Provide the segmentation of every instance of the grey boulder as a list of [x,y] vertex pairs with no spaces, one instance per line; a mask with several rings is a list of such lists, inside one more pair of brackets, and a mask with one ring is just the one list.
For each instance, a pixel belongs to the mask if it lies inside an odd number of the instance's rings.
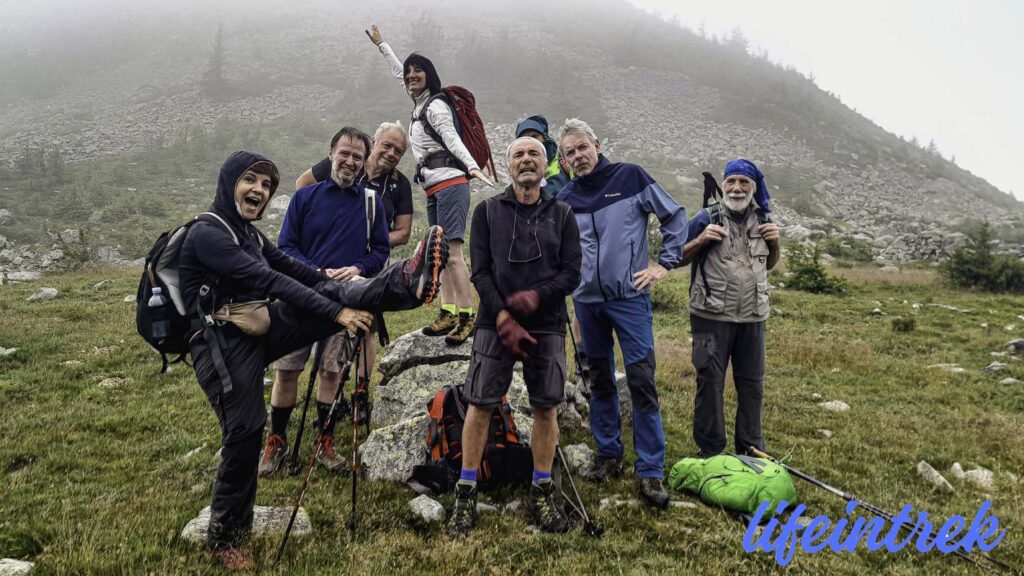
[[[279,507],[255,506],[252,533],[253,537],[260,537],[282,535],[288,523],[292,511],[292,507]],[[198,543],[206,542],[207,533],[210,519],[210,507],[206,506],[197,517],[189,521],[181,533],[181,539],[188,541]],[[292,537],[308,534],[312,532],[312,526],[309,518],[304,509],[300,507],[291,533]]]
[[425,462],[425,446],[424,441],[430,417],[424,415],[420,415],[394,425],[378,428],[372,431],[369,436],[359,449],[361,466],[366,477],[371,480],[391,480],[404,483],[411,475],[413,467]]

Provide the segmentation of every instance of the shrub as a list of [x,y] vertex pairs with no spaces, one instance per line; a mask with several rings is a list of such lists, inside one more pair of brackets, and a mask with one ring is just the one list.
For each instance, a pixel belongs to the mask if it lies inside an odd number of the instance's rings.
[[991,248],[994,233],[989,223],[985,222],[968,231],[966,243],[955,251],[940,267],[940,272],[947,281],[958,287],[979,289],[992,292],[1024,293],[1024,263],[1011,256],[993,254]]
[[845,280],[829,275],[819,261],[821,250],[816,244],[812,249],[799,245],[789,248],[787,267],[792,274],[785,282],[787,288],[819,294],[827,294],[840,295],[845,294],[846,284]]

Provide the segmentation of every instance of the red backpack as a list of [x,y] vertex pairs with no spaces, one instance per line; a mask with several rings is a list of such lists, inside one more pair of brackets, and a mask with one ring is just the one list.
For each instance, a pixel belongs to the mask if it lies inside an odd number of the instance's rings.
[[452,108],[455,127],[463,143],[481,169],[496,179],[496,175],[491,150],[486,135],[483,123],[475,107],[475,98],[469,90],[459,86],[443,87],[437,94],[432,95],[421,108],[419,116],[413,117],[412,122],[421,121],[428,136],[443,147],[465,173],[469,174],[465,166],[457,160],[426,117],[426,110],[434,99],[440,98]]
[[[443,494],[450,490],[458,479],[462,466],[462,432],[467,406],[462,394],[463,385],[442,387],[427,404],[430,420],[425,440],[427,464],[414,467],[409,485],[421,493]],[[523,443],[515,423],[507,397],[503,397],[501,405],[493,410],[488,431],[486,447],[479,467],[478,484],[481,490],[487,490],[503,484],[520,482],[524,483],[530,479],[533,465],[531,448]]]

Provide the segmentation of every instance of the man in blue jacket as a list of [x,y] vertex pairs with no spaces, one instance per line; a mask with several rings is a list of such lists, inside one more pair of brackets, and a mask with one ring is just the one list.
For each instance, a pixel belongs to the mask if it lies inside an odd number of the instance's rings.
[[[560,147],[575,177],[557,196],[572,207],[580,232],[582,255],[581,282],[572,297],[582,336],[582,347],[588,359],[591,374],[590,425],[598,451],[594,477],[599,480],[621,473],[623,453],[619,400],[614,378],[615,369],[613,331],[620,343],[632,402],[633,436],[637,456],[635,470],[640,494],[649,505],[663,509],[669,504],[664,482],[665,440],[655,382],[655,360],[650,290],[672,269],[680,266],[686,235],[686,211],[638,165],[609,162],[600,152],[602,146],[590,126],[576,118],[567,120],[560,133]],[[647,226],[650,213],[658,218],[664,242],[657,263],[647,263]]]
[[[295,259],[326,272],[331,279],[345,281],[357,277],[369,277],[382,270],[390,253],[388,224],[381,202],[372,192],[367,196],[364,186],[358,183],[371,147],[369,136],[357,129],[345,126],[332,139],[330,148],[331,174],[326,180],[297,190],[291,200],[278,239],[281,250]],[[260,476],[270,475],[279,468],[287,453],[285,433],[291,413],[296,403],[298,378],[310,355],[312,346],[306,346],[274,362],[276,373],[271,399],[271,428],[259,467]],[[337,334],[324,342],[316,405],[319,423],[328,422],[327,414],[340,381],[339,355],[343,341]],[[346,468],[346,461],[333,447],[334,425],[332,421],[329,426],[319,429],[324,441],[318,461],[330,471],[339,472]],[[371,223],[368,214],[375,214]],[[367,202],[373,202],[370,210]]]

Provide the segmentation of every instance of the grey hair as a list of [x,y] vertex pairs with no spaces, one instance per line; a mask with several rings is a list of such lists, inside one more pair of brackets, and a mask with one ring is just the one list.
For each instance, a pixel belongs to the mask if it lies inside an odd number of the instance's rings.
[[407,132],[398,120],[391,122],[386,121],[380,124],[373,135],[373,139],[375,143],[382,134],[390,130],[395,130],[401,133],[406,143],[408,146],[409,140]]
[[546,162],[546,150],[541,142],[536,139],[532,137],[523,136],[514,140],[507,148],[506,153],[507,158],[511,158],[511,153],[514,146],[522,141],[531,141],[537,145],[545,155],[545,164]]
[[570,118],[565,121],[559,133],[559,143],[567,134],[582,134],[590,138],[593,142],[597,142],[598,138],[589,124],[577,118]]

